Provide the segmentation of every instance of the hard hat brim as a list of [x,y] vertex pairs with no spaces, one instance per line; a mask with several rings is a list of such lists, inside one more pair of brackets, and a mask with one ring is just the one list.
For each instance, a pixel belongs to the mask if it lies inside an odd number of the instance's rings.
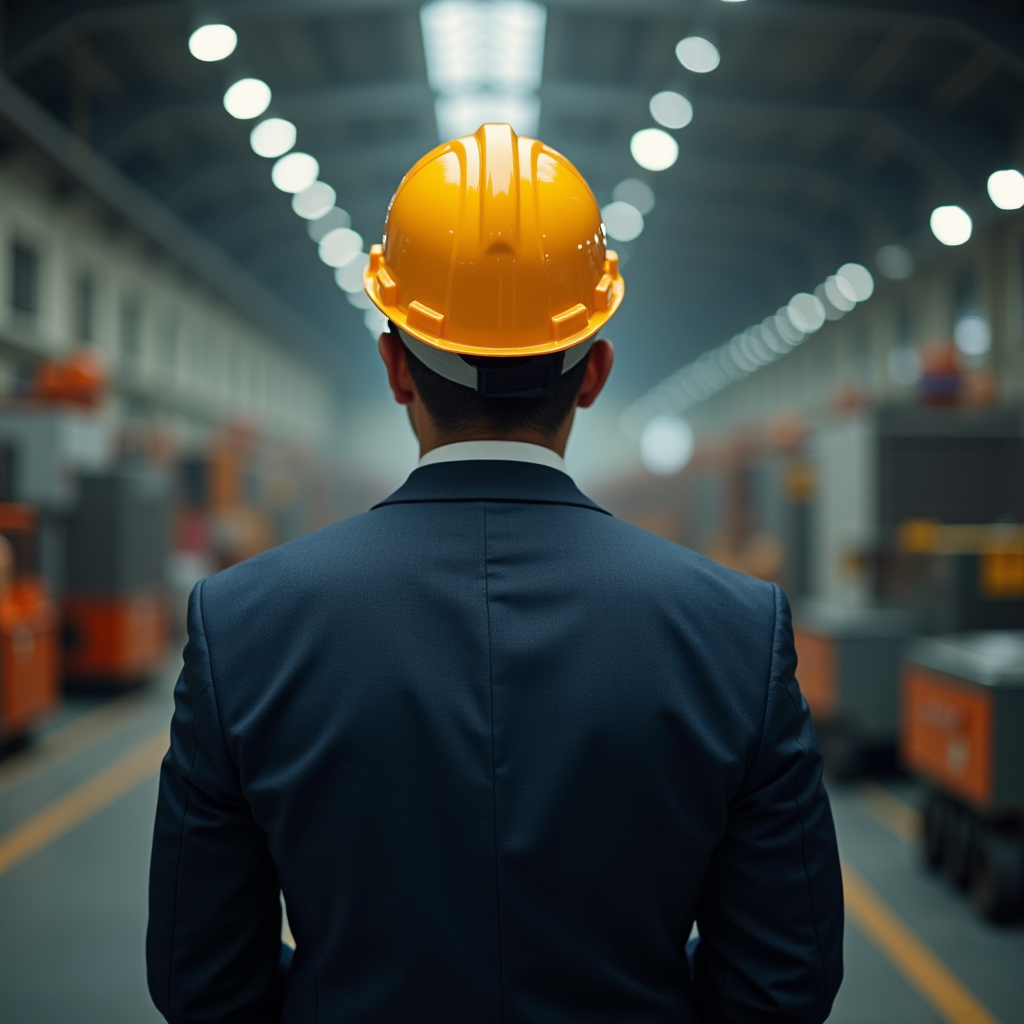
[[589,314],[585,328],[561,338],[529,346],[471,345],[432,335],[411,322],[407,310],[396,304],[386,304],[382,298],[378,274],[381,262],[371,261],[364,271],[363,280],[364,291],[376,308],[399,328],[424,343],[440,350],[462,355],[494,357],[521,357],[553,353],[569,349],[586,341],[598,334],[619,308],[624,298],[624,281],[620,273],[612,280],[608,295],[608,307],[603,310],[596,310]]

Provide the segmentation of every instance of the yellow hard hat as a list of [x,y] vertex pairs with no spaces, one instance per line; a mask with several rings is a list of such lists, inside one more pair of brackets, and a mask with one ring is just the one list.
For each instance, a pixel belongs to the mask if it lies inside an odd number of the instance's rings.
[[444,143],[420,159],[402,180],[389,207],[383,245],[372,246],[363,286],[376,307],[403,332],[436,349],[461,355],[521,357],[564,351],[594,336],[619,307],[625,290],[616,252],[607,250],[600,209],[586,181],[566,158],[538,140],[517,136],[508,124],[483,124],[476,133]]

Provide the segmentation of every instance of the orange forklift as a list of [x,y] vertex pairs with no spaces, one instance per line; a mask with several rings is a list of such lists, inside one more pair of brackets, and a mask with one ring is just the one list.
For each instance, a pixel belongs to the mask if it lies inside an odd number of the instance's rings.
[[60,619],[58,607],[49,595],[46,583],[35,571],[38,512],[27,504],[3,502],[0,506],[0,747],[5,747],[26,736],[39,721],[55,709],[59,701],[60,659]]

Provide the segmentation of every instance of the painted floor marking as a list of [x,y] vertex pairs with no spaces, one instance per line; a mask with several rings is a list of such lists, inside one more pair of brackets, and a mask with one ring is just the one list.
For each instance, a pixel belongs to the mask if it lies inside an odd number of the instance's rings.
[[40,737],[27,749],[0,762],[0,795],[49,769],[65,762],[129,728],[147,709],[155,705],[143,694],[133,693],[117,697]]
[[0,877],[39,850],[120,799],[155,774],[168,747],[168,736],[164,730],[141,743],[110,765],[49,804],[24,822],[0,837]]
[[989,1010],[970,992],[938,957],[899,917],[858,873],[844,860],[842,866],[846,911],[853,921],[948,1024],[1000,1024]]
[[859,808],[902,841],[908,844],[914,844],[920,839],[922,832],[921,813],[909,803],[879,784],[870,782],[858,787],[855,800]]

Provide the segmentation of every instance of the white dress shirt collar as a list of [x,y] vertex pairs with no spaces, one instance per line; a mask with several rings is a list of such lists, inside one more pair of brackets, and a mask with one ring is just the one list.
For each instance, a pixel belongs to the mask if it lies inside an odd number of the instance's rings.
[[551,449],[531,443],[500,440],[475,440],[447,444],[431,450],[419,459],[417,468],[445,462],[486,460],[527,462],[549,467],[569,475],[564,460]]

